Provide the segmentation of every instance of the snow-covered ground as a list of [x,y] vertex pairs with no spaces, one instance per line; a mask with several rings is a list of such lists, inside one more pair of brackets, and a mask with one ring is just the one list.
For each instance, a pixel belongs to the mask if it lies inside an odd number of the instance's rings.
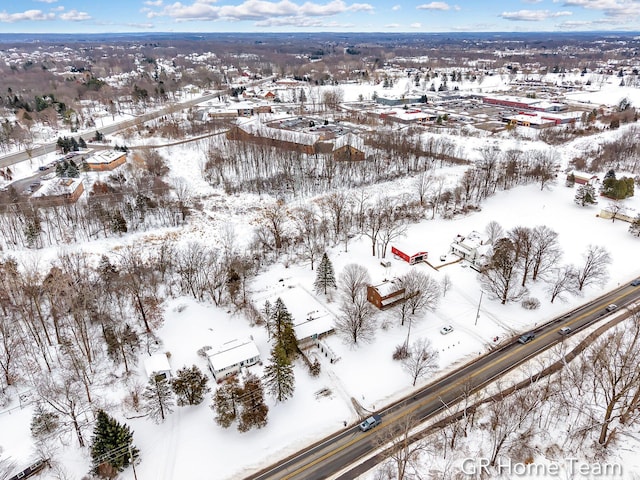
[[[321,374],[312,379],[302,362],[297,363],[295,397],[281,404],[268,397],[269,415],[266,428],[240,433],[232,427],[226,430],[215,424],[209,398],[199,406],[177,407],[164,423],[156,424],[145,418],[126,418],[124,409],[116,408],[111,412],[132,427],[142,461],[136,468],[139,479],[201,478],[205,470],[210,478],[239,479],[327,435],[359,420],[350,399],[357,399],[366,409],[377,410],[428,382],[423,378],[412,388],[410,376],[391,358],[394,348],[407,338],[407,326],[401,327],[398,315],[392,309],[378,315],[379,328],[373,342],[352,347],[334,335],[324,340],[340,360],[334,363],[321,359]],[[453,285],[436,310],[412,322],[411,339],[428,338],[440,354],[438,376],[488,350],[497,342],[508,341],[519,333],[554,317],[602,293],[600,288],[587,288],[582,296],[550,304],[542,282],[531,286],[531,295],[542,301],[539,310],[524,310],[518,303],[503,305],[484,296],[481,303],[477,273],[464,263],[453,263],[437,270],[424,263],[412,267],[388,253],[389,267],[382,267],[380,258],[372,257],[368,238],[351,240],[345,253],[343,245],[327,251],[338,276],[346,264],[357,263],[368,268],[373,282],[403,274],[410,268],[419,269],[440,281],[448,274]],[[575,189],[564,187],[564,175],[560,174],[557,182],[542,192],[537,184],[498,193],[486,201],[479,212],[450,220],[426,220],[409,226],[405,240],[425,247],[435,265],[456,235],[483,230],[490,221],[497,221],[507,230],[516,226],[545,225],[558,232],[564,252],[562,263],[580,264],[588,244],[602,245],[611,253],[610,278],[604,290],[638,277],[638,239],[628,234],[626,222],[600,219],[597,215],[601,206],[579,208],[573,201]],[[164,302],[164,323],[157,333],[162,340],[161,350],[169,352],[172,370],[195,364],[206,372],[206,361],[196,353],[198,349],[230,339],[252,336],[265,362],[271,349],[264,327],[252,326],[243,316],[184,297]],[[212,189],[201,177],[203,153],[191,144],[163,149],[171,168],[171,176],[188,182],[194,193],[204,200],[203,222],[188,226],[179,233],[182,241],[210,241],[218,236],[223,224],[233,224],[239,239],[247,239],[252,231],[251,221],[264,198],[244,196],[227,197]],[[266,269],[250,284],[251,296],[258,303],[282,297],[290,312],[305,312],[318,308],[334,316],[339,312],[337,295],[332,299],[312,293],[315,274],[308,266],[283,261]],[[29,429],[31,407],[0,412],[0,447],[22,465],[35,455]],[[70,478],[81,478],[89,468],[89,453],[76,447],[75,439],[68,437],[57,455]],[[557,148],[562,165],[598,140],[591,137]],[[412,192],[411,180],[399,180],[390,184],[371,186],[372,194]],[[100,241],[81,247],[96,254],[114,248],[117,243],[137,241],[141,234],[116,240]],[[620,95],[632,97],[630,92],[613,89],[590,101],[615,104]],[[469,153],[494,139],[455,137]],[[370,94],[362,85],[344,85],[345,100],[356,100],[360,93]],[[116,406],[127,392],[107,389]],[[498,140],[501,148],[509,148],[513,142],[523,142],[506,137]],[[437,174],[459,176],[460,168],[446,168]],[[454,331],[446,336],[438,333],[443,325],[453,325]],[[636,197],[623,202],[640,210],[640,198]],[[528,148],[548,149],[543,143],[525,142]],[[147,382],[141,362],[139,362],[139,383]],[[135,478],[130,468],[119,477],[128,480]],[[493,77],[487,77],[481,88],[489,88]],[[21,166],[15,170],[31,170],[38,165]],[[249,369],[259,375],[263,367],[258,365]],[[315,394],[325,388],[332,393],[327,396]],[[55,478],[49,470],[42,478]],[[43,259],[55,252],[41,252]]]

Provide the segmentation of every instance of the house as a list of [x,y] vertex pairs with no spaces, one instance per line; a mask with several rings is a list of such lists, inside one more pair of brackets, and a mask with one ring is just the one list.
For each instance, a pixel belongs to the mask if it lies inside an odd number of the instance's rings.
[[105,171],[112,170],[126,162],[127,153],[113,150],[105,151],[99,152],[85,159],[84,162],[87,168],[92,171]]
[[473,231],[465,236],[459,235],[455,238],[450,248],[450,252],[455,255],[476,265],[481,265],[486,257],[490,248],[490,243],[488,237],[476,231]]
[[151,378],[154,374],[156,378],[159,377],[166,380],[170,380],[172,376],[171,373],[171,369],[166,353],[159,353],[150,356],[144,360],[144,366],[147,377]]
[[306,320],[294,325],[294,329],[298,344],[302,347],[307,344],[315,342],[315,341],[333,333],[335,328],[333,317],[326,311],[322,312],[317,310],[312,312],[308,312]]
[[298,151],[307,154],[313,154],[317,153],[319,140],[319,136],[301,132],[290,130],[283,128],[277,128],[261,123],[258,119],[254,119],[240,123],[228,130],[226,136],[229,140],[240,141],[245,141],[268,145],[287,150]]
[[36,191],[31,198],[36,202],[50,206],[75,203],[84,192],[84,186],[81,178],[56,178],[49,181],[43,182],[42,186],[38,186]]
[[397,278],[390,280],[386,280],[377,285],[367,285],[367,300],[381,310],[385,309],[404,301],[405,297],[405,289]]
[[411,265],[422,262],[427,260],[428,252],[424,251],[418,251],[414,248],[396,243],[391,248],[391,252],[394,256],[399,258],[407,262]]
[[580,185],[589,184],[596,185],[599,181],[598,176],[590,173],[584,172],[574,171],[573,174],[575,179],[575,183]]
[[260,355],[257,347],[252,339],[242,340],[235,339],[220,345],[217,349],[212,349],[207,352],[207,356],[208,366],[215,380],[219,382],[227,377],[240,372],[242,368],[257,364],[260,360]]
[[628,207],[624,207],[618,208],[617,206],[613,206],[609,205],[609,206],[602,208],[599,215],[600,218],[618,220],[625,221],[633,224],[638,215],[638,212],[634,208]]

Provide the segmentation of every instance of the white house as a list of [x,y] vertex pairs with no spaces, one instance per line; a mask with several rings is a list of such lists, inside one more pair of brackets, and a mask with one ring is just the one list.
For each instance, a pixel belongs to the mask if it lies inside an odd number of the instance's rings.
[[151,378],[153,374],[158,378],[158,376],[167,380],[171,380],[171,368],[167,357],[165,353],[159,353],[150,356],[144,360],[144,366],[147,377]]
[[473,231],[465,236],[458,235],[451,245],[451,253],[461,258],[470,262],[475,265],[481,264],[483,259],[489,251],[490,247],[489,241],[487,236],[483,235],[476,231]]
[[253,365],[260,361],[260,355],[257,347],[252,339],[242,340],[235,339],[221,345],[217,348],[211,349],[207,353],[208,366],[216,381],[219,382],[231,375],[240,372],[241,368]]

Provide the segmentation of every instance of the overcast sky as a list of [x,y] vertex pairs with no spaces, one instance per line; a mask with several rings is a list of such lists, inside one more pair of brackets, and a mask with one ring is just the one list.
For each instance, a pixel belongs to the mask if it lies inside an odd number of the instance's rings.
[[346,0],[323,1],[319,0],[185,0],[178,2],[162,0],[1,0],[0,5],[0,33],[64,33],[154,31],[213,32],[265,32],[326,31],[369,32],[442,32],[465,31],[577,31],[610,30],[640,31],[640,0],[516,0],[506,1],[484,0],[436,1],[431,2],[409,1],[360,0],[353,2]]

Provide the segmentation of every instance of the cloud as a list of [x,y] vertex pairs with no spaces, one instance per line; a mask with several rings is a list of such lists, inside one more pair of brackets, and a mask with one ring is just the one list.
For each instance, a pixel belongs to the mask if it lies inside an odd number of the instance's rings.
[[[250,20],[260,21],[259,26],[272,25],[297,25],[293,22],[309,17],[325,17],[347,12],[372,12],[375,8],[367,3],[356,3],[348,5],[342,0],[333,0],[324,4],[309,2],[300,5],[290,0],[281,0],[277,2],[265,0],[249,0],[237,5],[214,6],[215,0],[196,0],[193,4],[187,5],[177,2],[165,6],[161,11],[148,11],[147,17],[152,18],[159,16],[169,16],[179,21],[208,20],[222,19],[235,21]],[[274,18],[283,18],[282,22],[270,22]],[[298,26],[309,26],[309,22],[302,21]]]
[[155,28],[155,25],[151,23],[127,23],[123,25],[130,27],[142,29],[151,29]]
[[145,5],[158,7],[163,5],[163,0],[148,0],[144,2]]
[[507,20],[518,21],[541,21],[552,18],[563,16],[568,16],[572,15],[572,12],[566,11],[552,12],[548,10],[520,10],[513,12],[504,12],[497,16],[499,16]]
[[410,27],[416,29],[422,28],[422,24],[420,22],[416,22],[411,24],[410,23]]
[[390,23],[392,24],[388,24],[384,25],[385,28],[389,28],[396,29],[401,27],[401,25],[397,23]]
[[446,11],[450,9],[450,7],[447,3],[435,1],[428,4],[423,4],[416,7],[417,9],[430,10],[437,10]]
[[343,24],[335,22],[326,22],[322,17],[279,17],[277,18],[271,18],[255,22],[255,26],[262,27],[284,27],[318,28],[329,29],[352,29],[356,26],[353,24]]
[[527,3],[534,4],[540,3],[544,0],[521,0],[525,3]]
[[55,19],[55,13],[45,13],[40,10],[26,10],[28,11],[13,13],[10,14],[5,11],[0,12],[0,22],[5,23],[12,23],[20,21],[44,21],[51,20]]
[[74,9],[67,12],[59,15],[60,19],[67,21],[73,21],[75,22],[89,20],[92,18],[88,13],[84,12],[80,12]]
[[580,7],[585,9],[600,10],[607,16],[612,17],[638,17],[640,14],[640,1],[636,0],[565,0],[562,6]]
[[402,8],[401,5],[395,5],[391,8],[393,11],[397,11],[401,9]]
[[54,3],[55,3],[59,0],[34,0],[34,1],[42,3],[47,3],[49,4]]

